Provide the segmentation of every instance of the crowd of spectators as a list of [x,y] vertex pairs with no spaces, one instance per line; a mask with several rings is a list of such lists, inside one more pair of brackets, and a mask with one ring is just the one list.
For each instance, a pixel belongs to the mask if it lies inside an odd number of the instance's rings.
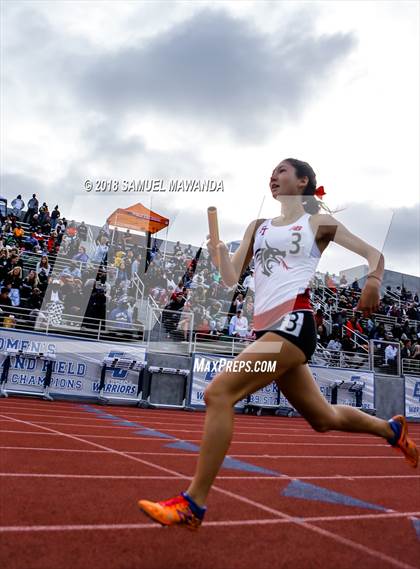
[[[133,247],[124,261],[117,256],[110,261],[109,252],[116,245],[110,245],[110,233],[106,226],[100,230],[93,244],[88,247],[89,229],[85,222],[77,223],[62,216],[57,204],[51,209],[45,201],[41,205],[34,193],[26,205],[20,194],[11,201],[11,210],[0,212],[0,319],[3,325],[13,326],[16,321],[30,325],[43,318],[48,319],[54,324],[60,324],[64,314],[74,318],[79,317],[84,327],[97,328],[100,321],[114,320],[115,328],[128,329],[133,321],[135,295],[130,271],[140,267],[141,251]],[[124,245],[129,243],[131,237],[129,232],[121,238]]]
[[363,318],[361,313],[355,310],[360,297],[361,289],[356,279],[350,285],[343,276],[338,284],[336,280],[330,278],[327,272],[325,276],[317,274],[314,280],[313,289],[319,292],[314,299],[315,318],[318,335],[318,343],[330,352],[367,352],[369,340],[374,340],[374,349],[382,354],[384,366],[396,366],[399,345],[401,358],[420,360],[420,306],[418,293],[409,291],[403,286],[398,286],[393,289],[388,285],[382,296],[378,310],[367,318]]

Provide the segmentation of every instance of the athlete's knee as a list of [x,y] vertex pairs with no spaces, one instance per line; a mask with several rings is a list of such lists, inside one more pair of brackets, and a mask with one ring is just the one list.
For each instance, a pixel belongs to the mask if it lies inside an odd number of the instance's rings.
[[211,383],[204,391],[204,400],[207,406],[214,406],[233,405],[234,401],[227,391],[223,386]]

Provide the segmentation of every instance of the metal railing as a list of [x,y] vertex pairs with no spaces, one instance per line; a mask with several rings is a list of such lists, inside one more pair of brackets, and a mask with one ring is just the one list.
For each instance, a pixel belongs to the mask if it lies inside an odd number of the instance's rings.
[[192,347],[193,352],[221,354],[234,356],[242,352],[243,349],[254,342],[254,340],[239,338],[235,338],[231,336],[223,335],[219,336],[197,332],[195,332]]
[[420,360],[416,359],[412,359],[404,358],[401,360],[402,364],[402,374],[405,375],[419,376],[420,378]]
[[343,323],[341,331],[341,337],[349,336],[346,332],[350,332],[350,338],[353,343],[354,343],[355,347],[367,353],[368,353],[369,349],[368,340],[366,336],[357,331],[353,330],[349,327]]
[[347,368],[371,370],[371,359],[368,353],[329,350],[318,344],[318,345],[309,363],[311,363],[328,367]]
[[[399,376],[401,375],[401,350],[399,342],[393,342],[382,340],[375,340],[371,339],[369,343],[370,347],[371,369],[381,374]],[[394,358],[385,359],[385,351],[387,347],[392,345],[396,347],[397,350]]]
[[124,322],[108,319],[102,319],[84,316],[73,315],[64,313],[54,314],[50,313],[46,310],[35,310],[19,307],[13,307],[0,313],[1,327],[11,328],[22,331],[36,331],[51,334],[66,336],[76,336],[101,341],[144,341],[145,332],[144,325]]
[[148,351],[158,351],[168,353],[182,353],[191,354],[192,342],[194,327],[194,312],[189,312],[170,310],[165,308],[161,308],[157,306],[149,306],[149,309],[147,318],[146,337]]

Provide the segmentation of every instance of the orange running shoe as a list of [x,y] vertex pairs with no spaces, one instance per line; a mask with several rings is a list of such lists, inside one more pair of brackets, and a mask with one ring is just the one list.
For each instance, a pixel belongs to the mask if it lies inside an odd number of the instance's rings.
[[419,452],[414,442],[408,436],[408,431],[407,422],[404,416],[400,415],[396,415],[388,421],[395,435],[392,439],[388,439],[388,442],[393,446],[400,449],[411,466],[415,468],[418,466]]
[[177,525],[184,526],[191,530],[197,530],[201,525],[207,508],[198,506],[186,492],[180,492],[182,493],[166,501],[153,502],[145,500],[140,500],[138,504],[140,508],[148,517],[164,526],[172,526]]

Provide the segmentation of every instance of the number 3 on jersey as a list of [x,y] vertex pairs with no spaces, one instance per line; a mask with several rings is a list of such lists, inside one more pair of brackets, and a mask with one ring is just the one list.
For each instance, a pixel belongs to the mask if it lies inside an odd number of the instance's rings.
[[303,324],[304,316],[303,312],[293,312],[286,314],[282,321],[280,325],[279,330],[298,337],[299,335]]

